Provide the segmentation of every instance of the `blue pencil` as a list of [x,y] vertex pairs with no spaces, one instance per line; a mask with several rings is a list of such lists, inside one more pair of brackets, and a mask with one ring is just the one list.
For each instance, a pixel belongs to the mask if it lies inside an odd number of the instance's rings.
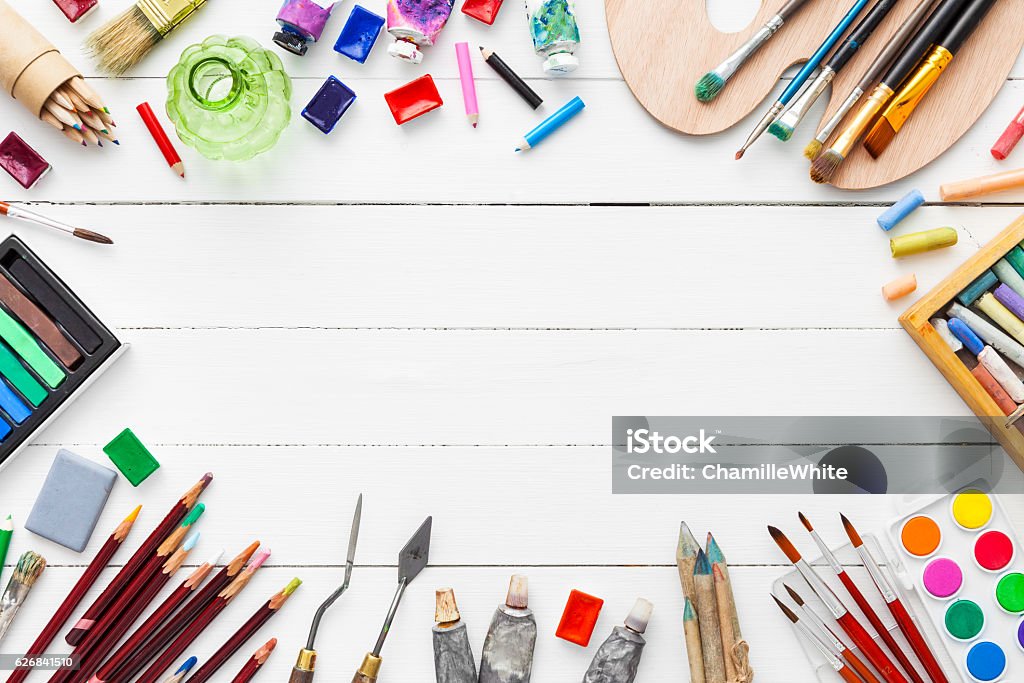
[[810,76],[817,68],[826,55],[839,41],[857,17],[869,3],[870,0],[856,0],[852,7],[805,64],[779,98],[759,122],[752,133],[748,137],[740,150],[736,152],[735,158],[739,160],[750,146],[760,137],[782,112],[791,99],[795,97]]
[[577,96],[570,101],[532,130],[519,142],[516,148],[516,152],[525,151],[531,149],[568,122],[585,108],[585,104],[581,98]]

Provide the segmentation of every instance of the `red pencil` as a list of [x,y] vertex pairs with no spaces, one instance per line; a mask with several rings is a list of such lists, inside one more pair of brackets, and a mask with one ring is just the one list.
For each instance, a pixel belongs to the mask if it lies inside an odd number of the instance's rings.
[[272,617],[280,610],[301,583],[298,578],[294,578],[290,583],[273,596],[252,615],[203,665],[193,676],[189,678],[189,683],[204,683],[210,680],[215,673]]
[[[146,670],[135,683],[158,683],[159,676],[174,664],[186,649],[245,587],[254,574],[270,555],[270,550],[261,550],[231,584],[220,593],[169,645],[165,651]],[[160,648],[167,644],[162,643]]]
[[171,169],[182,178],[185,178],[184,166],[177,152],[148,102],[144,102],[137,106],[137,110],[150,133]]
[[768,529],[773,539],[804,579],[812,590],[816,594],[849,637],[855,646],[859,649],[887,683],[909,683],[885,653],[874,641],[870,635],[826,584],[817,575],[792,544],[779,529],[769,525]]
[[212,473],[208,473],[183,495],[120,571],[86,611],[66,637],[66,642],[72,646],[77,645],[127,584],[153,555],[157,548],[184,518],[196,503],[199,497],[213,479]]
[[[25,658],[35,657],[44,653],[63,625],[95,582],[114,554],[120,547],[130,531],[141,509],[141,504],[121,522],[97,553],[58,609],[25,654]],[[19,683],[25,680],[31,671],[31,667],[22,667],[15,670],[8,679],[6,683]]]
[[[157,655],[162,646],[150,645],[159,642],[167,643],[183,630],[191,620],[209,604],[243,569],[246,563],[259,546],[259,541],[255,541],[219,572],[178,613],[174,613],[180,603],[172,604],[171,597],[127,640],[90,680],[90,683],[101,683],[114,680],[130,680]],[[200,570],[196,570],[182,586],[188,585],[191,592],[197,590],[202,580],[196,580]]]
[[265,663],[277,645],[277,639],[273,638],[258,649],[231,681],[231,683],[247,683],[255,676]]
[[852,524],[844,515],[840,515],[844,527],[850,540],[865,566],[901,630],[930,677],[933,683],[948,683],[946,676],[927,643],[894,589],[880,569],[875,559]]
[[803,514],[798,512],[799,518],[821,551],[824,558],[836,574],[852,598],[879,636],[910,678],[916,683],[924,683],[924,679],[920,676],[907,656],[849,575],[814,529],[809,520]]

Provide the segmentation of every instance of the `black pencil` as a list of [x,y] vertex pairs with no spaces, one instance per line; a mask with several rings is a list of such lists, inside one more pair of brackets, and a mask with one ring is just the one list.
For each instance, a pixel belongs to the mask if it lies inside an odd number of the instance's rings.
[[485,62],[493,68],[533,109],[537,109],[543,102],[542,98],[506,63],[492,50],[481,46],[480,49]]

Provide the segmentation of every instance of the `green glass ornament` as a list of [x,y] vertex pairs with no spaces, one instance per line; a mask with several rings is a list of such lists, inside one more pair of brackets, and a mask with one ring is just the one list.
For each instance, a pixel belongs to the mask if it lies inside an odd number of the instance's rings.
[[167,79],[168,93],[166,109],[180,139],[208,158],[240,161],[249,159],[272,148],[290,121],[291,82],[278,55],[261,47],[253,38],[215,35],[185,49],[178,63],[170,72]]

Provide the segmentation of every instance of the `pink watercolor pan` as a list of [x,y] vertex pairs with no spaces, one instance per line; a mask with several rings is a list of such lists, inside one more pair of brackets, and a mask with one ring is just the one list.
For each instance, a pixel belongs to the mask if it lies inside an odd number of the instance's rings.
[[937,557],[927,563],[922,571],[921,583],[928,595],[935,599],[945,601],[955,598],[960,592],[964,584],[964,573],[962,567],[953,559],[946,557]]

